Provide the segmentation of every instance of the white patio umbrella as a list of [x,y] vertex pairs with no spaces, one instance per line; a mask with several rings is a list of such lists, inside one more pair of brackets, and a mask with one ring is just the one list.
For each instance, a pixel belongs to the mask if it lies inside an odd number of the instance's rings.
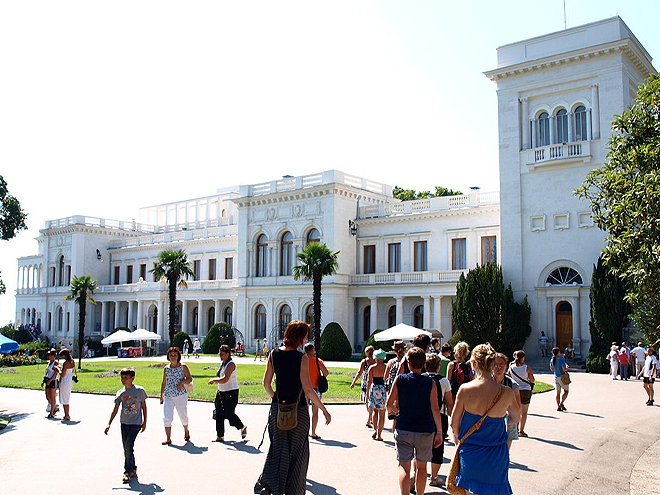
[[431,332],[408,325],[403,323],[399,323],[393,327],[378,333],[373,337],[377,341],[400,340],[411,340],[421,334],[425,334],[431,337]]
[[134,340],[134,337],[132,337],[130,332],[123,330],[119,330],[105,338],[100,341],[104,345],[109,345],[118,342],[122,342],[127,341]]
[[147,330],[142,328],[139,328],[128,334],[131,335],[133,340],[161,340],[161,336],[156,333]]

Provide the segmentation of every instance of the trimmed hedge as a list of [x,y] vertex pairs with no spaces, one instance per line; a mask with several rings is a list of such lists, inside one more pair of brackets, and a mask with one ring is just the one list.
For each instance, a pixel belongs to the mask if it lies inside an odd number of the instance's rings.
[[184,342],[187,340],[189,344],[189,349],[191,352],[193,348],[193,344],[188,334],[183,332],[176,333],[172,342],[170,346],[173,347],[178,347],[181,352],[183,353]]
[[233,349],[236,344],[234,333],[230,325],[225,322],[221,322],[213,325],[210,329],[202,344],[202,351],[206,354],[217,354],[221,345],[227,344]]
[[343,361],[349,359],[352,353],[352,347],[342,327],[337,322],[330,322],[325,328],[321,336],[321,342],[319,352],[319,357],[324,360]]

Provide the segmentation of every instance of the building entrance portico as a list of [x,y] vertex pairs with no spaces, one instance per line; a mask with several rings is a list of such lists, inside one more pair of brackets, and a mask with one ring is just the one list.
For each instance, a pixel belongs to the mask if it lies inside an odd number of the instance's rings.
[[566,348],[570,342],[572,345],[573,335],[573,315],[571,303],[564,301],[557,303],[555,312],[556,320],[557,347],[558,347],[562,350]]

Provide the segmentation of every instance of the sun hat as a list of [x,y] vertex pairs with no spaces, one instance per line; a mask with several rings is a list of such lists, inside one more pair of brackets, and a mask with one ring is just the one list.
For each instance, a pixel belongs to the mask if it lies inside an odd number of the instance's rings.
[[386,353],[384,350],[380,349],[379,349],[374,352],[373,357],[382,361],[384,361],[386,358]]
[[392,347],[393,350],[401,349],[406,347],[406,343],[401,340],[397,341],[396,341]]

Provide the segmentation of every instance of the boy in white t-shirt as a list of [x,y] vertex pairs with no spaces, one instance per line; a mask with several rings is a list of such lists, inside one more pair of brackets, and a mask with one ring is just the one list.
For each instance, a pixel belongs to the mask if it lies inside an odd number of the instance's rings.
[[635,357],[635,375],[638,380],[641,378],[643,371],[645,361],[647,352],[643,346],[642,342],[638,342],[637,346],[631,350],[631,354]]

